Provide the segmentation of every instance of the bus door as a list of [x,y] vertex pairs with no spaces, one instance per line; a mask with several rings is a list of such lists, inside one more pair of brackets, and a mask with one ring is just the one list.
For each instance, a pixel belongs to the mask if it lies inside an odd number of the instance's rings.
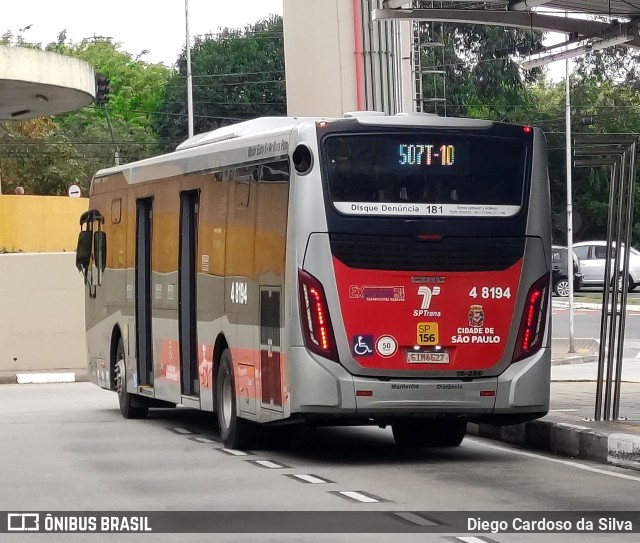
[[137,200],[136,211],[136,262],[135,285],[136,350],[138,377],[138,385],[143,386],[153,386],[153,357],[152,340],[151,285],[151,252],[152,230],[152,198],[144,198]]
[[179,328],[180,361],[181,383],[181,394],[187,396],[199,396],[199,384],[197,350],[197,327],[196,262],[198,242],[199,191],[192,190],[181,192],[179,259],[178,268]]

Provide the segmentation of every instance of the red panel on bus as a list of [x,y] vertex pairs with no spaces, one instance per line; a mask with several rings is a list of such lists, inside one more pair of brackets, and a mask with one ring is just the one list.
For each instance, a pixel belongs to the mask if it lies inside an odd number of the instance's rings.
[[482,371],[494,367],[503,356],[512,324],[518,325],[520,318],[513,319],[522,267],[522,259],[505,271],[475,272],[416,272],[351,269],[335,257],[333,260],[343,318],[353,359],[364,368],[386,370],[427,371]]

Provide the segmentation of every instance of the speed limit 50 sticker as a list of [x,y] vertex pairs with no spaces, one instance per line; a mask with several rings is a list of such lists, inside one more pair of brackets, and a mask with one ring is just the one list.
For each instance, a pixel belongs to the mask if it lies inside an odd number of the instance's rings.
[[417,345],[426,346],[439,345],[439,334],[438,323],[432,322],[417,323]]

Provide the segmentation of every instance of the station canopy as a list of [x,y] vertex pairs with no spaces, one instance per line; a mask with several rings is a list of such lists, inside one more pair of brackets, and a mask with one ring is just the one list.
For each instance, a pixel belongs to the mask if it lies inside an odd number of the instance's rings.
[[421,3],[432,7],[408,8],[402,6],[413,5],[406,0],[383,0],[381,9],[373,10],[373,20],[415,20],[493,25],[498,26],[527,28],[557,32],[567,34],[569,41],[588,40],[588,48],[601,49],[616,45],[624,45],[630,47],[640,47],[640,38],[638,32],[640,21],[640,0],[488,0],[484,1],[470,0],[447,0]]

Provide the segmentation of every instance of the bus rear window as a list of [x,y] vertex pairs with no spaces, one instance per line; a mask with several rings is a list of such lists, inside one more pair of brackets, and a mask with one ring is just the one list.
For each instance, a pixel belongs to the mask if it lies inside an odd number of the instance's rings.
[[349,215],[450,216],[512,216],[518,214],[523,202],[526,147],[523,141],[488,136],[433,134],[425,133],[409,134],[342,135],[328,137],[323,145],[330,198],[338,212]]

